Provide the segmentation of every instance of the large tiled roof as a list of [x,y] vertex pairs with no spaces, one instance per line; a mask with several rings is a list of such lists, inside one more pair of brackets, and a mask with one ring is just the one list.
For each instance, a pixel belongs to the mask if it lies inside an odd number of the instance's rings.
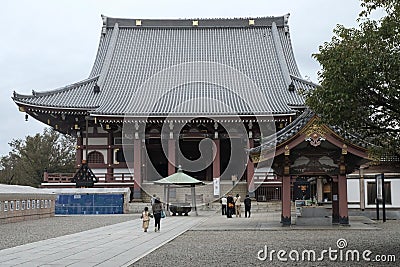
[[[279,17],[220,19],[171,19],[167,20],[123,19],[103,17],[103,26],[97,55],[90,76],[86,80],[55,90],[27,95],[14,94],[13,98],[16,104],[58,109],[86,109],[95,115],[113,116],[126,114],[163,116],[168,115],[181,115],[260,114],[266,113],[283,114],[293,114],[293,107],[304,106],[304,98],[296,91],[312,89],[315,85],[302,79],[295,61],[291,44],[286,15]],[[294,85],[295,90],[289,90],[290,83]],[[94,87],[99,86],[99,91],[95,92]]]

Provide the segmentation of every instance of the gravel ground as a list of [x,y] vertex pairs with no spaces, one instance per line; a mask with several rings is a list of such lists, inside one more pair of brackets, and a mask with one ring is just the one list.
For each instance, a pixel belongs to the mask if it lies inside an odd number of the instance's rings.
[[[400,266],[400,220],[377,224],[378,230],[352,230],[348,228],[343,229],[315,230],[295,230],[288,228],[284,228],[277,230],[210,230],[210,221],[205,228],[200,225],[194,229],[185,233],[154,251],[137,262],[132,266],[161,266],[165,267],[190,266],[337,266]],[[139,214],[126,214],[128,215],[60,216],[37,220],[20,222],[0,225],[0,249],[3,249],[42,240],[136,219]],[[370,250],[372,254],[368,256],[372,259],[377,255],[394,255],[397,261],[382,263],[361,261],[345,261],[345,253],[349,250],[357,250],[361,253],[366,250]],[[330,261],[328,252],[324,254],[324,261],[320,262],[301,261],[301,253],[305,250],[315,250],[317,259],[321,254],[321,250],[328,249],[343,251],[343,260]],[[274,252],[272,262],[268,257],[265,261],[258,259],[258,252],[260,257],[264,257],[265,245],[268,252],[282,250],[286,251],[287,262],[279,261],[276,252]],[[295,250],[300,253],[300,261],[292,261],[288,255],[291,250]],[[336,242],[340,239],[346,239],[347,247],[339,250]],[[338,252],[332,256],[340,255]]]
[[[137,262],[132,266],[160,266],[161,261],[163,267],[175,266],[400,266],[400,221],[389,221],[384,224],[380,223],[378,227],[382,230],[355,230],[343,229],[331,230],[296,230],[286,229],[274,231],[189,231],[151,253]],[[292,250],[297,250],[300,254],[305,250],[315,250],[318,259],[323,249],[329,250],[330,246],[334,250],[343,251],[343,260],[330,261],[328,253],[324,254],[324,261],[309,262],[289,260],[288,253]],[[368,257],[372,258],[379,254],[390,255],[395,255],[397,261],[388,263],[359,261],[345,261],[345,253],[349,250],[357,250],[361,253],[365,250],[369,250],[373,253]],[[273,250],[285,250],[287,262],[279,261],[275,253],[271,262],[268,258],[264,261],[258,259],[258,252],[263,249],[267,246],[269,252]],[[345,239],[348,246],[338,250],[337,240]],[[264,253],[260,253],[260,257],[264,257]],[[339,252],[331,256],[340,255]]]
[[24,221],[14,223],[0,224],[0,250],[3,249],[38,241],[61,236],[71,234],[105,226],[132,220],[139,217],[139,215],[129,214],[125,215],[96,215],[58,216],[36,220]]

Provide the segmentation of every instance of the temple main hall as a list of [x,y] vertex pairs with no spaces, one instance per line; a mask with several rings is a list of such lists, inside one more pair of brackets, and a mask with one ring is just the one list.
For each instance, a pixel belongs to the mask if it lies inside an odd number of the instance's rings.
[[[206,183],[198,190],[201,203],[210,202],[229,192],[238,192],[242,195],[249,194],[259,201],[277,200],[283,203],[282,222],[290,225],[290,202],[296,197],[311,197],[310,190],[320,198],[328,198],[332,203],[336,221],[344,224],[348,223],[347,207],[346,174],[351,172],[367,158],[365,145],[352,138],[347,138],[338,129],[317,126],[318,117],[306,107],[302,93],[318,86],[302,77],[295,59],[289,31],[289,15],[275,17],[198,19],[128,19],[103,16],[97,55],[89,76],[81,81],[48,91],[32,91],[32,95],[22,95],[15,92],[12,98],[22,112],[62,133],[76,137],[76,169],[85,161],[98,179],[94,187],[130,187],[133,201],[146,200],[155,192],[162,195],[161,189],[153,182],[174,173],[180,168],[189,175]],[[59,174],[44,173],[43,187],[74,187],[70,177]],[[186,194],[172,190],[171,197],[174,201],[185,202]],[[302,183],[308,186],[305,191],[295,189]]]

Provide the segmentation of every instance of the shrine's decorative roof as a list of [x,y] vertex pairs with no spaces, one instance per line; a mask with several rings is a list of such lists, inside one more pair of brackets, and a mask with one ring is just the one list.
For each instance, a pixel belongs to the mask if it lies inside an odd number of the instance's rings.
[[19,105],[31,106],[52,109],[87,109],[92,115],[113,116],[121,116],[128,114],[139,116],[191,115],[267,114],[294,114],[294,108],[304,106],[304,99],[297,91],[313,89],[316,85],[301,78],[292,49],[288,24],[288,15],[277,17],[220,19],[124,19],[103,17],[103,24],[98,51],[91,73],[87,79],[61,88],[45,92],[33,92],[31,96],[14,93],[13,100]]
[[[305,126],[316,116],[314,112],[309,109],[304,109],[306,110],[293,121],[285,127],[276,133],[263,139],[263,141],[261,145],[257,147],[250,149],[250,154],[253,155],[259,154],[263,150],[268,150],[276,147],[283,144],[304,129]],[[339,127],[335,126],[328,126],[336,135],[345,140],[353,145],[364,148],[375,146],[360,136],[355,135],[348,132]]]

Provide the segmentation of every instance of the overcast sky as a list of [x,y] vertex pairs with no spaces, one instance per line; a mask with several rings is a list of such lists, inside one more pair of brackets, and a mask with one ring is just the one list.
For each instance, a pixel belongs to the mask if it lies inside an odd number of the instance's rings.
[[331,39],[336,24],[342,24],[348,27],[357,26],[356,19],[360,11],[359,0],[254,0],[250,1],[238,0],[148,0],[144,1],[124,0],[2,0],[0,11],[0,111],[2,115],[2,125],[0,133],[0,156],[7,154],[10,150],[8,143],[13,139],[23,139],[27,136],[42,132],[45,126],[31,118],[25,123],[24,113],[19,112],[11,98],[13,91],[24,94],[31,94],[32,90],[41,91],[55,89],[82,80],[88,76],[96,54],[102,23],[101,14],[112,17],[141,18],[201,18],[278,16],[290,13],[289,23],[291,38],[296,60],[303,77],[307,76],[317,83],[317,72],[320,68],[319,64],[312,58],[312,54],[318,52],[318,47]]

